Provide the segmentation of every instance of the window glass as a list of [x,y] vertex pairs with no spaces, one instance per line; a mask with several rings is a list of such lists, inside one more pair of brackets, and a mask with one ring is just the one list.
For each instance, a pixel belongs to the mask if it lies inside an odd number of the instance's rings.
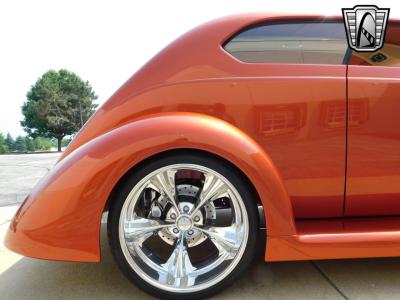
[[283,63],[316,64],[342,64],[348,47],[345,33],[344,24],[341,22],[332,22],[300,21],[302,22],[278,23],[272,23],[260,25],[243,31],[239,33],[229,40],[224,47],[226,51],[241,61],[251,63]]
[[400,23],[390,22],[389,21],[386,33],[385,38],[384,46],[376,52],[357,52],[353,51],[349,62],[350,65],[358,65],[381,66],[396,67],[400,67]]

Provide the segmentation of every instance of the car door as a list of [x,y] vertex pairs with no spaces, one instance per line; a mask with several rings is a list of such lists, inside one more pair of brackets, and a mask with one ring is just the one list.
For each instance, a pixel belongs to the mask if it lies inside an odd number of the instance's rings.
[[351,216],[400,215],[400,23],[391,21],[388,25],[384,47],[376,52],[372,53],[361,53],[353,52],[349,62],[348,73],[348,152],[346,196],[345,215]]
[[343,23],[341,19],[318,18],[298,19],[271,21],[242,30],[225,44],[224,48],[239,61],[240,73],[246,75],[245,82],[253,108],[247,115],[246,131],[262,146],[271,157],[278,169],[292,201],[295,218],[342,217],[344,207],[346,140],[346,65],[344,61],[347,45]]

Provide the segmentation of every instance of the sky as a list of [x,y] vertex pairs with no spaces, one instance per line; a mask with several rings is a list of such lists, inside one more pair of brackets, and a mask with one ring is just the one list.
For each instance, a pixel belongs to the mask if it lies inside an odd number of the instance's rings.
[[400,1],[348,1],[341,0],[329,1],[241,0],[203,0],[199,1],[159,0],[128,1],[120,0],[105,1],[97,0],[0,0],[0,132],[5,133],[9,132],[14,136],[25,134],[19,123],[22,119],[21,107],[26,99],[26,93],[41,75],[51,68],[57,70],[65,68],[76,73],[84,80],[88,80],[99,97],[97,103],[102,104],[136,71],[160,50],[176,38],[199,24],[226,15],[249,12],[272,12],[335,15],[341,14],[341,8],[353,7],[358,4],[374,4],[382,8],[391,7],[390,17],[400,18]]

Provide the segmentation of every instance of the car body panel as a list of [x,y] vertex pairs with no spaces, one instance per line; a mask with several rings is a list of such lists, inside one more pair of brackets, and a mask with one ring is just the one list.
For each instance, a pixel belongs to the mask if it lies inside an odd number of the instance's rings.
[[353,258],[400,256],[400,217],[388,217],[384,218],[374,217],[366,217],[364,218],[349,218],[337,219],[333,218],[308,220],[300,220],[296,222],[296,226],[297,234],[293,236],[277,237],[272,237],[268,238],[267,249],[265,256],[266,261],[309,260]]
[[348,72],[349,114],[353,114],[349,123],[348,146],[348,162],[346,198],[346,216],[387,215],[400,215],[400,120],[399,116],[400,108],[400,67],[361,66],[351,65]]
[[[341,217],[343,212],[346,139],[345,116],[345,66],[333,66],[321,72],[319,66],[299,66],[307,76],[290,76],[283,72],[278,72],[278,67],[270,67],[263,77],[237,77],[190,81],[162,86],[142,93],[110,111],[104,112],[105,116],[99,119],[95,117],[91,122],[103,124],[94,127],[107,126],[117,128],[123,124],[154,113],[187,111],[206,114],[226,121],[250,135],[271,157],[278,168],[291,197],[296,217],[302,218],[315,217]],[[284,129],[275,129],[263,119],[264,114],[278,118],[283,114],[289,115],[291,125]],[[328,119],[331,109],[338,109],[343,122],[332,126]],[[106,124],[113,121],[116,125]],[[91,126],[86,131],[91,132]],[[282,94],[282,90],[288,91]]]
[[[339,217],[343,215],[346,141],[345,115],[346,103],[346,65],[312,65],[245,63],[239,61],[224,50],[221,45],[235,32],[252,24],[263,20],[276,21],[287,18],[281,16],[267,17],[256,14],[224,18],[201,26],[180,38],[162,51],[133,76],[126,84],[101,107],[75,138],[64,154],[63,158],[84,143],[105,132],[152,113],[186,111],[207,114],[229,122],[251,136],[271,157],[279,170],[287,188],[293,204],[295,216],[299,218],[332,217]],[[265,119],[268,115],[275,118],[287,117],[292,125],[282,131],[271,127],[265,129]],[[332,109],[338,109],[343,120],[341,124],[331,124],[328,119]],[[307,16],[306,19],[323,18]]]
[[138,121],[124,125],[87,143],[59,162],[35,188],[25,201],[12,221],[5,242],[6,247],[24,255],[47,259],[78,261],[100,261],[99,234],[102,214],[107,201],[113,189],[121,178],[132,168],[143,160],[156,154],[175,149],[192,149],[203,150],[226,159],[242,170],[253,184],[259,195],[265,214],[269,216],[266,222],[270,236],[290,235],[295,234],[291,204],[279,174],[268,155],[248,136],[228,123],[205,115],[186,113],[154,115]]

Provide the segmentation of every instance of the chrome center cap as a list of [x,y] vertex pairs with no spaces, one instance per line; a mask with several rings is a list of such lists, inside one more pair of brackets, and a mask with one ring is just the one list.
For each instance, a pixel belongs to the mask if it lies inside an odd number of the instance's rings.
[[186,215],[182,215],[178,217],[176,223],[177,228],[181,231],[186,231],[191,230],[193,226],[193,222],[190,216]]

